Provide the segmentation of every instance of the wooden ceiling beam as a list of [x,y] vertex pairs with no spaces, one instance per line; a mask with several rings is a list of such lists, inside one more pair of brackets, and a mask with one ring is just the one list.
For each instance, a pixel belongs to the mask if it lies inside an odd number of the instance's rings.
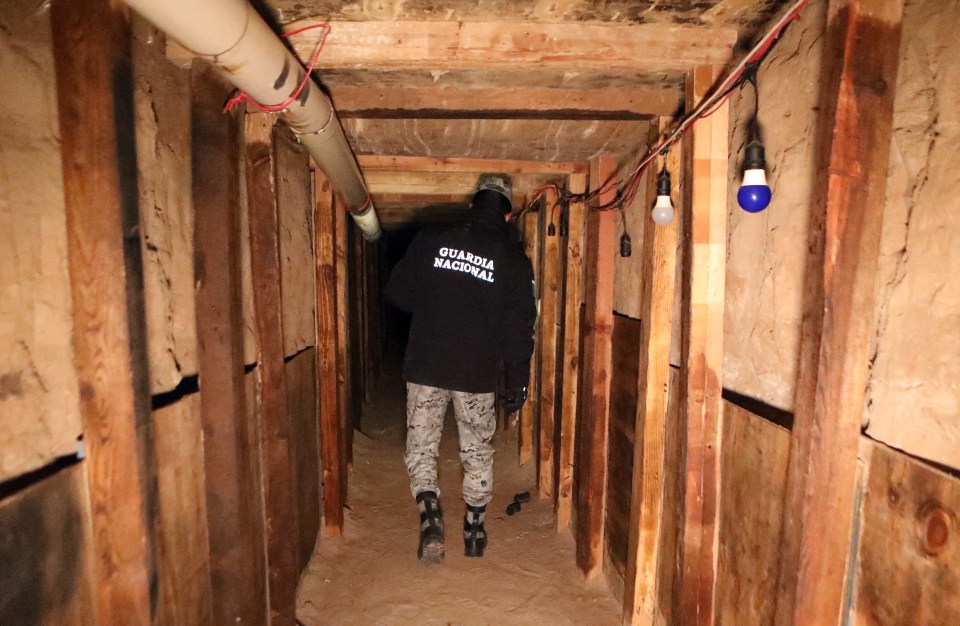
[[573,173],[586,173],[587,163],[577,162],[561,162],[468,158],[413,156],[359,155],[358,162],[363,171],[414,172],[455,172],[479,174],[486,172],[493,172],[511,174],[548,174],[563,175]]
[[449,118],[594,119],[648,119],[653,116],[672,115],[679,109],[681,90],[671,87],[612,90],[538,88],[482,88],[478,89],[347,87],[329,86],[334,103],[341,117],[384,118]]
[[[331,29],[316,68],[358,68],[370,71],[408,69],[473,70],[560,69],[567,71],[616,71],[644,73],[685,71],[702,64],[721,65],[729,62],[738,31],[727,28],[707,28],[685,25],[563,23],[475,22],[357,21],[330,23]],[[318,28],[290,36],[288,40],[297,54],[306,62],[314,55],[324,30]],[[321,23],[313,20],[302,20],[285,26],[288,32]]]
[[[413,196],[448,196],[468,199],[476,189],[478,174],[473,172],[414,172],[367,170],[364,176],[371,194],[395,194]],[[561,176],[543,175],[532,175],[513,178],[514,197],[520,197],[551,181],[557,181]]]

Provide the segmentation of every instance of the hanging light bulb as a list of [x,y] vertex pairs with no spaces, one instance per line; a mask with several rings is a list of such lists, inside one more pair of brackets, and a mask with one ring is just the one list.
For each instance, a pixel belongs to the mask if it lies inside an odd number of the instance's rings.
[[766,180],[764,147],[758,139],[754,139],[746,146],[743,181],[737,195],[739,206],[744,210],[750,213],[756,213],[762,211],[768,207],[772,198],[771,190]]
[[657,184],[657,198],[651,214],[653,221],[659,225],[666,225],[671,223],[674,218],[675,213],[670,199],[671,187],[670,175],[665,166],[658,175]]

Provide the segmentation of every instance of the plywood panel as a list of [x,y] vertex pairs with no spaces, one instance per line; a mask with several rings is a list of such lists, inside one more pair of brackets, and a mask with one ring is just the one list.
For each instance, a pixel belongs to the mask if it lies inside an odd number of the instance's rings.
[[48,12],[37,13],[33,0],[17,0],[0,4],[0,74],[23,79],[21,89],[7,89],[0,100],[0,228],[0,482],[42,466],[60,456],[73,453],[81,430],[77,379],[71,342],[71,298],[67,265],[67,242],[59,143],[59,132]]
[[960,508],[960,480],[883,445],[861,438],[861,453],[869,458],[860,521],[859,556],[855,581],[855,599],[851,619],[853,624],[873,626],[936,626],[960,623],[960,596],[956,593],[960,582],[960,545],[956,540],[958,512]]
[[190,105],[190,73],[171,64],[164,56],[164,38],[142,19],[133,20],[133,42],[139,206],[141,221],[144,282],[151,383],[151,391],[155,394],[175,389],[183,377],[197,373],[197,337],[194,299],[193,210],[191,198]]
[[200,409],[200,394],[194,392],[165,407],[152,411],[152,422],[157,480],[158,511],[155,532],[156,557],[159,561],[157,617],[159,624],[171,626],[201,626],[212,621],[212,594],[209,561],[210,547],[208,538],[203,437]]
[[613,320],[613,362],[611,373],[608,468],[606,499],[605,534],[605,571],[608,577],[616,580],[615,586],[622,594],[630,531],[629,527],[632,497],[632,483],[635,437],[635,426],[638,396],[638,378],[641,320],[616,314]]
[[0,501],[0,624],[35,626],[59,626],[63,625],[92,626],[98,623],[94,613],[91,567],[92,542],[85,469],[81,463],[66,468]]
[[308,153],[296,142],[291,130],[279,124],[275,129],[274,142],[276,153],[276,189],[279,218],[279,238],[281,265],[281,292],[283,300],[282,312],[284,355],[289,357],[306,347],[315,345],[315,307],[313,241],[311,177]]
[[599,154],[621,155],[635,148],[638,136],[645,137],[648,122],[640,121],[464,120],[402,120],[342,119],[345,132],[353,148],[361,154],[464,157],[556,161],[584,161]]
[[320,527],[319,437],[317,416],[316,371],[316,349],[311,347],[301,352],[285,363],[285,372],[287,396],[287,409],[290,421],[291,454],[293,459],[298,521],[298,563],[300,570],[304,568],[312,555]]
[[724,402],[723,448],[721,461],[723,478],[721,498],[717,590],[717,618],[719,624],[733,626],[772,626],[775,600],[775,589],[779,563],[779,543],[790,441],[790,432],[728,402]]

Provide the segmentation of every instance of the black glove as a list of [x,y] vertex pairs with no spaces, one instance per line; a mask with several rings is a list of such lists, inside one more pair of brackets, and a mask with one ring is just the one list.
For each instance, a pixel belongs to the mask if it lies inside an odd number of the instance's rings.
[[508,415],[519,411],[524,404],[527,397],[527,391],[526,387],[520,387],[507,390],[504,395],[503,402],[503,406],[504,412]]

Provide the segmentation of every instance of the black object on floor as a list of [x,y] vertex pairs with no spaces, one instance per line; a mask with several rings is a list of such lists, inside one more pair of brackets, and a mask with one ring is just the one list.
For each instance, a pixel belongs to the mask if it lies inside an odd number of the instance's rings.
[[531,498],[529,490],[528,491],[515,494],[513,502],[507,506],[506,511],[507,515],[511,516],[517,513],[521,510],[521,504],[529,502]]

